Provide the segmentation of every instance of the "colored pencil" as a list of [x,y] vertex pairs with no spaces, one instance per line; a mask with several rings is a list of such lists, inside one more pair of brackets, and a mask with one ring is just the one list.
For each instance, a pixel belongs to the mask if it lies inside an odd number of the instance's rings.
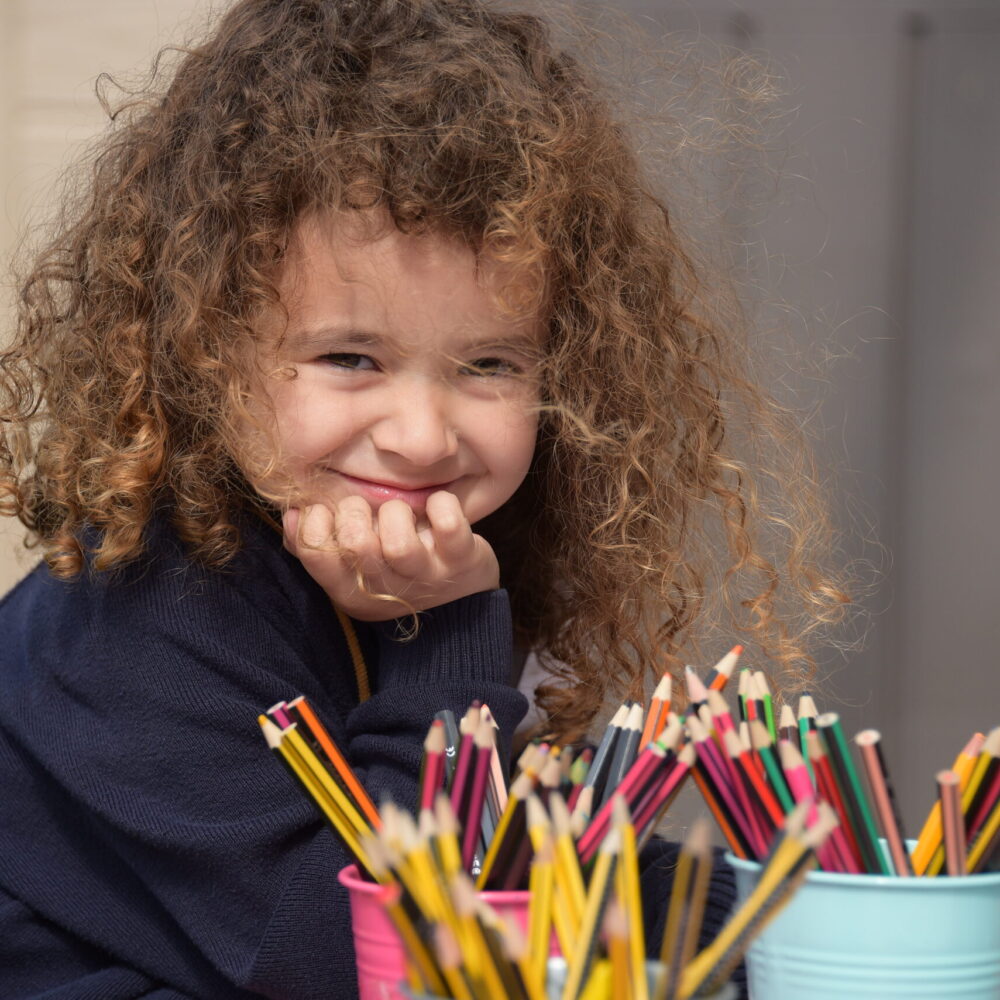
[[465,869],[478,876],[478,866],[475,864],[477,849],[482,837],[482,819],[492,754],[495,745],[494,732],[491,722],[480,718],[473,736],[475,756],[466,814],[461,819],[463,825],[462,858]]
[[777,740],[777,732],[774,715],[772,697],[765,673],[761,669],[753,672],[753,680],[757,689],[758,699],[762,702],[764,714],[764,721],[773,741]]
[[[911,857],[915,874],[923,875],[942,840],[943,833],[940,810],[940,801],[936,798],[919,836]],[[960,787],[964,788],[975,766],[979,754],[985,741],[985,735],[977,731],[958,754],[950,769],[959,775]]]
[[[603,790],[599,798],[600,806],[609,802],[615,791],[634,761],[638,750],[642,730],[643,710],[642,705],[636,702],[630,708],[616,741]],[[595,799],[597,794],[595,788]]]
[[696,711],[703,704],[707,703],[707,687],[692,666],[686,665],[684,669],[685,685],[688,697],[689,711]]
[[431,809],[438,793],[445,785],[445,736],[443,722],[436,718],[432,723],[424,742],[423,748],[424,752],[420,782],[419,809]]
[[847,808],[849,818],[867,870],[872,873],[886,875],[891,874],[878,842],[878,836],[868,802],[850,756],[837,713],[827,711],[816,718],[816,725],[823,738],[826,751],[831,762],[839,790]]
[[305,697],[300,695],[288,703],[288,710],[303,724],[302,733],[308,732],[320,748],[359,810],[366,816],[373,829],[379,829],[380,820],[378,811],[347,761],[313,710]]
[[882,832],[889,849],[896,875],[905,877],[914,874],[905,842],[905,836],[898,806],[881,747],[881,734],[875,729],[866,729],[856,735],[855,742],[860,751],[863,765]]
[[798,728],[794,713],[790,705],[786,703],[781,706],[778,729],[779,729],[779,738],[790,741],[798,737]]
[[653,996],[654,1000],[676,1000],[683,970],[688,966],[697,948],[709,886],[712,864],[711,833],[707,821],[699,818],[692,826],[682,846],[674,876],[660,951],[659,960],[665,966],[658,978]]
[[960,778],[955,772],[948,770],[939,771],[936,776],[942,819],[944,847],[946,859],[946,871],[949,876],[966,875],[966,840],[961,805]]
[[807,733],[815,728],[815,719],[818,713],[815,701],[809,693],[803,693],[799,699],[797,709],[797,716],[799,732],[799,746],[814,786],[818,788],[807,744]]
[[594,788],[595,805],[599,804],[618,738],[629,713],[631,705],[627,702],[621,705],[614,714],[605,730],[587,774],[585,786]]
[[817,730],[807,730],[806,735],[806,744],[818,793],[836,811],[844,837],[854,861],[862,872],[868,871],[852,827],[820,735]]
[[613,812],[613,828],[619,835],[621,848],[617,870],[618,893],[623,903],[626,926],[628,981],[630,985],[629,996],[636,1000],[648,1000],[648,987],[645,969],[645,949],[636,833],[627,803],[621,795],[615,795],[612,802]]
[[710,690],[721,692],[727,684],[744,649],[742,645],[737,644],[721,658],[705,679],[705,686]]
[[576,945],[571,955],[567,957],[568,964],[566,981],[562,994],[562,1000],[578,1000],[581,991],[595,956],[598,935],[613,882],[613,876],[621,850],[621,842],[619,832],[612,828],[598,850],[597,859],[590,879],[583,918],[581,922]]
[[643,747],[658,738],[665,724],[671,706],[672,678],[669,672],[665,672],[653,691],[639,745]]

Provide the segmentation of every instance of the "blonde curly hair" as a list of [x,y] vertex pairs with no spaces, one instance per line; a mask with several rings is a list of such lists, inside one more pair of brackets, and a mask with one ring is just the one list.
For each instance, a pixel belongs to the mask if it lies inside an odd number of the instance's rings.
[[166,510],[195,560],[221,567],[239,548],[236,513],[256,500],[241,469],[239,436],[254,396],[257,319],[277,302],[276,281],[297,220],[311,210],[378,207],[404,232],[442,231],[520,275],[521,309],[544,309],[547,337],[541,370],[542,418],[533,469],[513,500],[479,526],[498,551],[520,643],[545,652],[557,680],[537,692],[550,729],[565,739],[583,734],[611,688],[635,693],[710,622],[758,648],[793,679],[809,669],[806,636],[841,615],[846,600],[836,576],[819,569],[830,534],[814,472],[794,420],[753,382],[738,327],[712,305],[711,280],[703,277],[591,74],[555,44],[545,19],[472,0],[239,0],[207,41],[185,51],[167,88],[131,100],[116,112],[92,162],[92,174],[23,283],[16,334],[0,361],[3,424],[0,488],[7,513],[19,516],[58,577],[107,570],[139,557],[153,510]]

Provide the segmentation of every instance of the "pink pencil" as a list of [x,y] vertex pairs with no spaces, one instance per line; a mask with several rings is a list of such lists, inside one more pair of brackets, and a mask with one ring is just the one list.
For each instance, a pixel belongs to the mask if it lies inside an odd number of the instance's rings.
[[678,752],[674,765],[666,779],[658,787],[652,788],[637,806],[633,819],[633,824],[640,841],[651,823],[655,824],[660,813],[667,805],[686,777],[695,759],[695,750],[688,744]]
[[459,727],[462,736],[457,750],[456,765],[451,787],[451,803],[456,815],[462,816],[463,801],[467,801],[467,789],[469,774],[473,766],[473,737],[479,723],[481,704],[474,701],[461,720]]
[[[807,826],[810,826],[818,820],[818,813],[815,807],[816,794],[802,755],[796,746],[790,741],[782,739],[778,745],[778,749],[783,771],[793,797],[796,803],[808,802],[812,804],[807,817]],[[861,874],[862,870],[855,861],[845,838],[843,830],[838,826],[832,832],[826,843],[816,852],[823,870]]]
[[[628,803],[632,803],[632,798],[664,762],[666,758],[666,753],[663,747],[657,743],[652,743],[642,751],[615,790],[615,795],[622,795]],[[578,849],[581,853],[597,846],[604,837],[610,824],[614,799],[609,799],[600,808],[589,824],[578,845]]]
[[688,716],[687,725],[699,760],[704,764],[707,774],[733,819],[740,827],[742,833],[760,860],[767,854],[767,845],[762,842],[753,818],[753,813],[737,799],[741,790],[745,791],[740,784],[734,793],[728,761],[723,759],[718,746],[696,716]]

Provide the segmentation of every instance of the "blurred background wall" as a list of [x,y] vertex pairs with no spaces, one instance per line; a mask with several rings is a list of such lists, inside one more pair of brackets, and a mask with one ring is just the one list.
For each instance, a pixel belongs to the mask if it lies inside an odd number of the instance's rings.
[[[615,0],[653,38],[670,31],[743,49],[773,62],[787,89],[780,175],[761,175],[758,187],[775,186],[771,212],[757,211],[740,222],[748,269],[766,299],[781,303],[794,348],[807,358],[825,358],[815,424],[823,474],[837,478],[836,517],[845,534],[844,555],[880,564],[864,646],[854,653],[823,655],[821,707],[841,710],[848,734],[869,725],[881,728],[909,828],[915,830],[932,797],[934,772],[947,765],[972,731],[1000,724],[1000,609],[994,607],[1000,536],[991,512],[1000,494],[1000,333],[996,316],[1000,277],[1000,8],[996,0],[804,0],[800,2]],[[103,123],[92,87],[99,71],[142,73],[161,44],[196,31],[209,7],[201,0],[0,0],[0,194],[0,249],[7,260],[27,222],[45,218],[60,165]],[[33,562],[9,524],[0,538],[0,587],[7,590]]]

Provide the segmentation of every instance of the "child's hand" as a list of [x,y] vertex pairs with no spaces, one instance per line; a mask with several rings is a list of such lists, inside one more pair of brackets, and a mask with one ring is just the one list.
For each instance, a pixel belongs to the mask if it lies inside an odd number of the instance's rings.
[[[383,503],[375,515],[365,499],[354,495],[338,502],[332,509],[321,503],[287,511],[284,517],[285,545],[301,562],[334,603],[354,619],[383,622],[407,614],[409,610],[426,610],[474,593],[495,589],[499,586],[499,566],[492,548],[481,536],[475,535],[455,495],[441,491],[429,496],[426,507],[427,526],[418,528],[412,509],[400,499]],[[401,599],[402,603],[370,595],[390,595]],[[359,589],[359,573],[366,592]]]

